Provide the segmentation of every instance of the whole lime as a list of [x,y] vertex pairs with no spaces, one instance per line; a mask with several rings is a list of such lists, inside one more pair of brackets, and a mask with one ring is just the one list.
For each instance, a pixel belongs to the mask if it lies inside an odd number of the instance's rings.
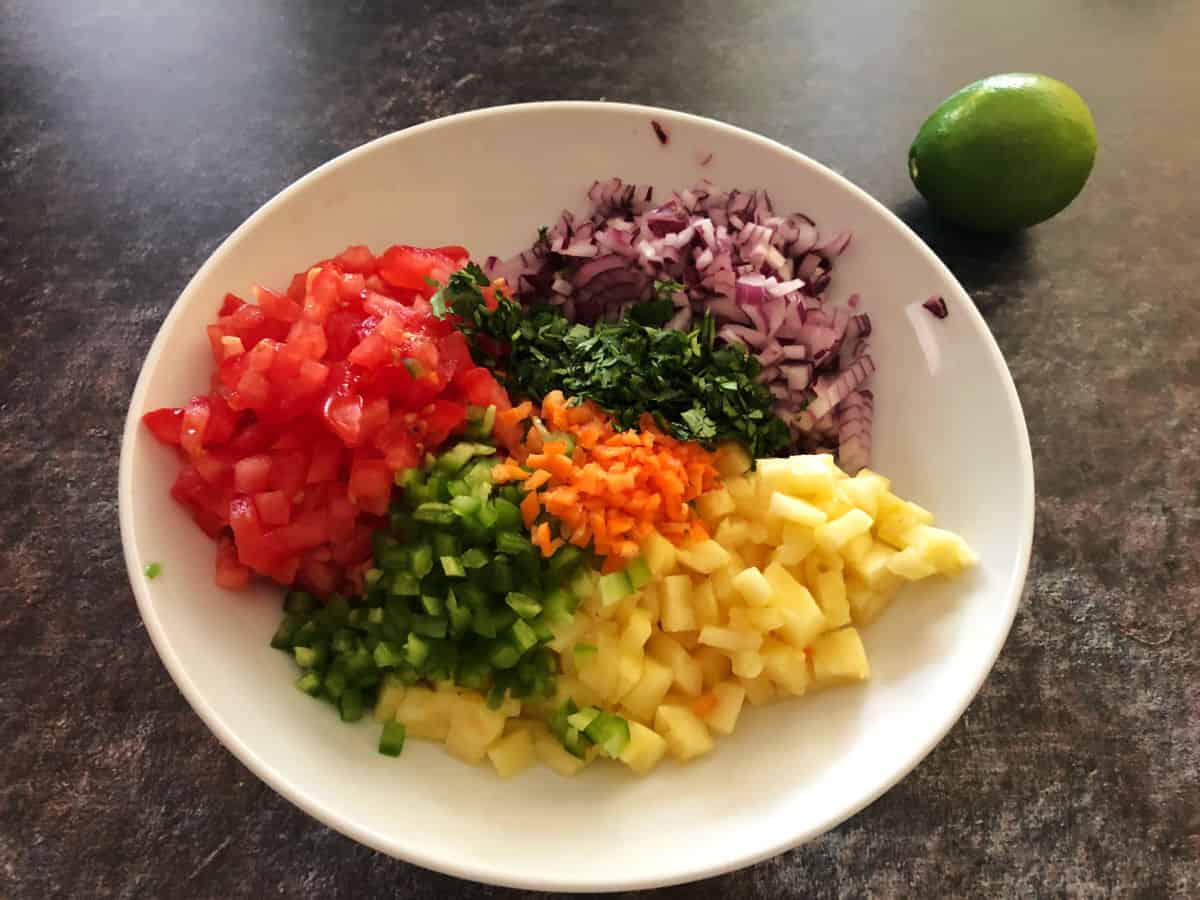
[[910,147],[908,165],[912,182],[933,208],[952,221],[971,229],[990,232],[1010,231],[1040,223],[1064,209],[1080,193],[1093,167],[1097,144],[1095,123],[1085,101],[1069,86],[1045,75],[1016,73],[992,76],[966,86],[945,100],[923,124]]

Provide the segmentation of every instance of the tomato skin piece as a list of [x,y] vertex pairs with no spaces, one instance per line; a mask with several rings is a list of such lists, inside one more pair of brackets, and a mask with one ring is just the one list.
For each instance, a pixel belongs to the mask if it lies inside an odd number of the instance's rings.
[[236,295],[232,293],[226,293],[223,299],[218,315],[222,317],[230,316],[247,303]]
[[383,515],[387,513],[393,481],[392,473],[385,460],[356,457],[351,466],[347,497],[366,511],[376,515]]
[[164,407],[145,413],[142,418],[143,423],[149,428],[156,439],[169,446],[179,446],[181,441],[181,429],[184,412],[182,408]]
[[387,283],[395,287],[418,291],[422,296],[431,297],[435,289],[425,279],[430,279],[444,284],[451,273],[458,268],[454,259],[435,250],[413,247],[405,245],[393,245],[379,259],[379,276]]
[[346,248],[335,260],[345,272],[366,275],[375,274],[377,263],[375,257],[367,246],[361,245],[353,245]]
[[215,572],[215,580],[218,586],[236,591],[245,588],[249,583],[251,576],[251,570],[238,561],[236,548],[232,539],[227,535],[221,535],[218,539]]
[[253,289],[253,293],[258,304],[267,318],[288,323],[294,323],[300,319],[302,310],[300,305],[287,295],[280,295],[266,288],[256,285]]
[[261,521],[264,525],[279,526],[288,524],[291,518],[292,504],[287,494],[282,491],[267,491],[254,494],[254,502]]

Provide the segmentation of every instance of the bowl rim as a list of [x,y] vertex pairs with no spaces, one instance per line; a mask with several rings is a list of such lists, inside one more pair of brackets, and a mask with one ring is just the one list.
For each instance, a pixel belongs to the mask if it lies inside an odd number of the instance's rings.
[[[905,222],[871,195],[834,170],[781,142],[715,119],[674,110],[638,104],[567,100],[506,104],[444,116],[380,136],[332,158],[281,189],[224,239],[186,284],[162,322],[139,371],[122,434],[118,487],[120,532],[127,572],[145,627],[164,666],[190,706],[227,750],[279,795],[331,829],[389,856],[458,878],[526,890],[580,892],[605,892],[649,889],[700,880],[747,867],[801,845],[845,822],[900,782],[937,746],[961,717],[992,670],[1011,629],[1022,595],[1031,555],[1035,513],[1034,470],[1028,428],[1010,370],[984,318],[951,271]],[[782,835],[754,851],[658,877],[622,878],[618,873],[608,880],[566,881],[507,870],[452,855],[423,853],[354,821],[351,817],[314,800],[280,774],[221,719],[181,663],[154,608],[135,542],[131,497],[133,482],[133,446],[152,371],[161,361],[168,334],[184,307],[179,303],[231,249],[239,238],[295,193],[385,145],[473,120],[514,114],[533,110],[584,112],[613,111],[710,128],[788,157],[790,161],[834,182],[896,227],[910,245],[960,294],[958,306],[987,337],[987,350],[1003,377],[1009,412],[1018,426],[1019,469],[1024,515],[1020,527],[1018,560],[1003,591],[1006,615],[1003,629],[997,629],[987,653],[987,664],[954,706],[942,712],[919,750],[875,789],[836,810],[822,826]]]

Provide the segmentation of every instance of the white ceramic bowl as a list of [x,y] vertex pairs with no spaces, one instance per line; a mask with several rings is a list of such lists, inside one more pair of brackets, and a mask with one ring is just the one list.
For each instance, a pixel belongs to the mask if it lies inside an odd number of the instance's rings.
[[[816,836],[860,810],[910,771],[954,725],[994,663],[1017,608],[1029,558],[1033,520],[1033,476],[1029,441],[1014,384],[981,316],[942,262],[889,211],[843,178],[797,152],[746,131],[697,117],[636,106],[590,103],[547,103],[487,109],[434,121],[376,140],[317,169],[278,195],[238,228],[196,274],[170,312],[149,353],[131,402],[120,466],[120,520],[129,575],[151,639],[184,696],[224,745],[273,788],[322,822],[382,852],[463,878],[544,890],[609,890],[651,887],[710,876],[767,858]],[[725,187],[767,187],[778,209],[804,211],[825,229],[853,228],[855,240],[836,266],[833,297],[859,291],[875,325],[876,405],[874,466],[892,478],[898,491],[934,510],[940,524],[965,534],[982,562],[966,577],[912,587],[864,636],[873,670],[871,682],[745,712],[735,735],[719,741],[713,753],[687,766],[663,765],[650,777],[636,780],[618,766],[597,765],[570,781],[537,767],[508,782],[453,760],[438,747],[414,739],[398,761],[377,754],[375,724],[342,725],[331,710],[296,691],[291,660],[267,645],[279,616],[278,592],[264,586],[249,595],[224,593],[212,583],[213,546],[168,495],[177,459],[138,425],[141,414],[207,388],[211,365],[205,329],[225,291],[246,292],[254,281],[283,287],[293,272],[350,244],[466,245],[478,256],[515,252],[564,207],[582,208],[591,181],[613,175],[666,190],[688,186],[704,176]],[[944,295],[951,314],[943,321],[908,306],[935,293]],[[660,145],[651,132],[651,117],[670,130],[670,144]],[[149,561],[161,561],[164,574],[151,583],[141,573]]]

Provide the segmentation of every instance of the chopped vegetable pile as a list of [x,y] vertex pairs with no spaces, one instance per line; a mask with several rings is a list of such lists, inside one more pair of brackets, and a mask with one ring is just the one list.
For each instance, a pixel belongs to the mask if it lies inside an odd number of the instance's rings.
[[[586,222],[566,214],[524,255],[480,268],[461,247],[392,247],[380,256],[355,246],[296,275],[283,295],[258,286],[251,304],[229,293],[208,333],[215,371],[210,392],[144,415],[145,424],[183,463],[171,493],[217,543],[216,584],[244,588],[256,573],[290,587],[272,644],[296,661],[300,691],[332,704],[345,722],[372,713],[382,726],[378,752],[397,757],[410,737],[437,740],[470,764],[487,760],[506,778],[538,760],[565,776],[604,756],[645,774],[668,753],[681,762],[711,750],[711,733],[730,734],[743,704],[867,677],[866,655],[856,630],[879,614],[902,581],[957,572],[975,559],[960,537],[933,527],[930,513],[891,494],[887,480],[869,470],[873,362],[864,349],[870,321],[824,303],[830,270],[850,235],[823,240],[805,216],[776,216],[765,193],[684,191],[653,207],[650,192],[614,181],[595,184]],[[837,448],[842,468],[828,455],[764,459],[789,448]],[[163,571],[156,561],[143,570],[151,580]]]

